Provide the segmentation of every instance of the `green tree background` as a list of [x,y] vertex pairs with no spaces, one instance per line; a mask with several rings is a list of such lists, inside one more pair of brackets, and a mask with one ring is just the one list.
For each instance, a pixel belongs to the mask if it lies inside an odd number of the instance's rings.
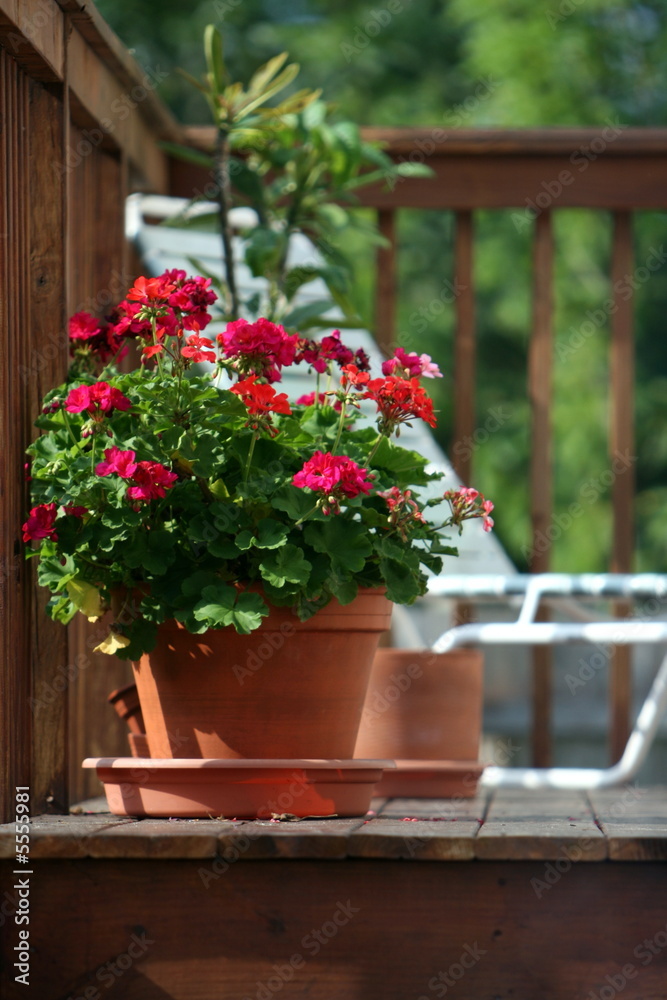
[[[216,23],[224,35],[226,56],[232,77],[245,80],[263,62],[284,49],[302,66],[298,86],[321,87],[343,116],[363,124],[474,127],[601,126],[611,122],[641,126],[667,124],[667,89],[663,83],[667,45],[666,0],[555,0],[541,5],[528,0],[444,0],[379,0],[374,4],[348,0],[216,0],[184,6],[180,0],[98,0],[99,9],[142,65],[170,71],[158,91],[182,123],[207,122],[205,102],[175,71],[180,66],[199,77],[203,69],[202,36],[206,23]],[[607,451],[609,322],[601,324],[590,336],[580,336],[588,311],[598,309],[609,293],[611,226],[607,213],[578,210],[556,212],[555,514],[563,514],[573,502],[584,510],[554,542],[552,568],[565,571],[604,571],[609,565],[611,517]],[[482,212],[477,215],[476,266],[479,335],[478,425],[482,433],[489,418],[501,406],[503,427],[491,434],[480,433],[473,457],[476,485],[497,502],[497,534],[520,569],[526,569],[529,537],[527,492],[529,453],[526,358],[530,326],[530,229],[517,230],[509,212]],[[637,350],[637,570],[667,570],[667,534],[663,527],[663,505],[667,500],[667,344],[662,327],[667,295],[667,268],[659,266],[635,295]],[[451,432],[453,306],[442,304],[444,283],[452,277],[453,220],[449,213],[405,211],[399,215],[400,263],[399,343],[432,354],[449,375],[434,387],[443,446],[449,447]],[[642,213],[636,215],[635,248],[637,267],[665,240],[666,213]],[[358,247],[357,305],[372,330],[373,259],[368,248]]]

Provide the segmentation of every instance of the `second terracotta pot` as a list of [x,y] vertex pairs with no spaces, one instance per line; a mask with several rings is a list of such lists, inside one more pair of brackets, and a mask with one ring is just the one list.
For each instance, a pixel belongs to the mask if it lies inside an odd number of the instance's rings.
[[273,608],[258,630],[245,637],[228,628],[193,636],[174,621],[161,625],[156,648],[133,665],[151,756],[159,758],[274,759],[351,759],[353,755],[366,691],[379,636],[389,627],[392,607],[381,590],[365,590],[347,607],[333,601],[306,622],[300,622],[289,608]]
[[376,791],[379,795],[422,797],[470,796],[474,793],[482,767],[478,762],[483,700],[483,658],[480,651],[466,649],[443,654],[420,651],[386,648],[377,652],[365,703],[355,753],[358,758],[389,758],[397,761],[397,770],[385,774]]

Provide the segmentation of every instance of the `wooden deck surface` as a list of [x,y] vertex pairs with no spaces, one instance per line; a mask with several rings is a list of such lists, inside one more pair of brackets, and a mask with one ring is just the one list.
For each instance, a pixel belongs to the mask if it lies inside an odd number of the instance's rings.
[[16,875],[13,827],[0,827],[3,880],[2,924],[7,998],[33,996],[43,1000],[101,1000],[106,996],[135,1000],[269,1000],[276,996],[324,1000],[551,1000],[662,1000],[667,992],[667,789],[625,788],[593,794],[501,792],[461,801],[396,799],[374,803],[375,811],[364,818],[290,821],[175,820],[127,819],[99,811],[100,801],[83,804],[81,814],[33,818],[30,849],[30,988],[12,981],[18,929],[11,917],[18,900],[12,887],[28,867]]
[[[254,820],[132,819],[108,814],[103,798],[80,804],[71,816],[49,815],[36,817],[31,820],[30,859],[65,858],[211,858],[235,849],[240,841],[249,841],[239,856],[245,859],[300,858],[322,859],[367,858],[456,861],[485,860],[556,860],[570,852],[582,861],[646,861],[667,859],[667,788],[644,789],[631,786],[591,793],[505,790],[479,793],[476,798],[452,800],[416,799],[375,800],[368,816],[350,819]],[[0,858],[14,858],[14,833],[12,825],[0,826]]]

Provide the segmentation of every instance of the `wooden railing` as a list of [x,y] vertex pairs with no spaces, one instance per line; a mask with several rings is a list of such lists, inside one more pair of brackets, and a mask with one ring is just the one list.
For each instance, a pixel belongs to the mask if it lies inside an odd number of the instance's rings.
[[[511,209],[519,215],[515,221],[533,231],[532,325],[528,356],[527,384],[531,415],[530,504],[532,537],[530,571],[543,572],[550,568],[550,532],[553,515],[552,421],[554,212],[572,207],[608,210],[614,216],[611,272],[610,413],[608,456],[633,455],[634,369],[633,307],[624,277],[633,273],[633,211],[667,208],[667,130],[629,129],[611,124],[597,129],[509,131],[460,131],[443,134],[441,130],[366,129],[366,137],[382,140],[395,160],[427,162],[435,173],[435,180],[405,179],[392,190],[366,190],[361,193],[362,204],[377,209],[378,222],[392,245],[378,254],[376,325],[389,348],[396,329],[396,283],[381,276],[396,274],[395,216],[399,209],[454,210],[456,221],[455,258],[456,286],[465,289],[456,300],[453,457],[463,482],[473,481],[472,450],[455,446],[473,437],[476,422],[475,311],[473,252],[474,212],[481,209]],[[613,530],[610,572],[632,572],[633,564],[634,471],[632,465],[614,479],[612,488]],[[533,706],[533,751],[536,764],[545,765],[550,761],[551,669],[548,649],[535,650]],[[631,690],[629,651],[619,648],[613,659],[610,683],[611,756],[616,761],[625,746],[629,729]],[[620,615],[629,610],[620,604],[615,610]]]
[[[152,93],[161,68],[146,73],[137,66],[89,3],[82,0],[0,0],[0,91],[2,170],[0,174],[0,313],[4,352],[0,367],[1,481],[3,514],[0,541],[0,820],[10,819],[14,785],[31,784],[34,811],[61,810],[90,789],[81,780],[80,759],[89,753],[122,753],[123,735],[106,703],[106,693],[127,678],[127,671],[91,654],[94,638],[80,625],[68,634],[43,615],[44,595],[36,589],[32,563],[24,563],[19,527],[25,516],[28,490],[19,475],[42,394],[63,379],[67,367],[66,317],[81,307],[100,314],[121,295],[139,267],[123,238],[124,197],[133,189],[183,195],[210,190],[211,176],[164,156],[159,139],[187,139]],[[531,512],[534,539],[551,524],[551,401],[553,212],[573,205],[610,210],[614,216],[613,278],[632,270],[632,211],[667,207],[667,130],[623,130],[615,136],[611,125],[605,138],[605,129],[510,132],[443,132],[437,129],[366,130],[366,137],[384,140],[393,158],[422,159],[436,171],[436,180],[405,179],[391,191],[368,189],[363,202],[377,211],[380,228],[390,243],[378,256],[376,326],[387,349],[395,338],[397,258],[396,212],[416,207],[456,212],[455,273],[463,292],[457,296],[455,441],[475,434],[476,341],[474,251],[475,212],[483,208],[510,208],[526,213],[526,224],[534,227],[533,328],[527,369],[532,425]],[[610,452],[632,450],[633,340],[631,303],[618,296],[612,318]],[[613,570],[632,569],[632,471],[614,480]],[[547,660],[537,662],[534,703],[537,762],[545,763],[549,753],[550,668]],[[612,701],[615,756],[625,737],[630,698],[628,663],[618,656],[613,670]],[[465,480],[473,476],[469,449],[462,448],[457,469]],[[534,571],[549,568],[549,552],[535,545]],[[577,168],[584,146],[594,154],[585,171]],[[540,210],[533,224],[527,200]]]

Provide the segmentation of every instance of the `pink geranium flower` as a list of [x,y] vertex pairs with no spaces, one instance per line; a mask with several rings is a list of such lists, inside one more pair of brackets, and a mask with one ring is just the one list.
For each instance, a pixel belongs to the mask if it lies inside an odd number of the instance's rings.
[[46,538],[56,540],[58,537],[53,527],[57,514],[57,506],[54,502],[46,504],[41,504],[31,509],[27,521],[22,525],[23,537],[24,542]]
[[421,377],[435,378],[443,376],[438,367],[427,354],[407,353],[403,348],[397,347],[393,357],[383,362],[382,367],[382,373],[386,376],[395,375],[406,378]]
[[253,323],[240,319],[228,324],[225,330],[216,337],[225,357],[234,359],[238,371],[242,374],[255,374],[272,382],[281,380],[280,369],[294,363],[299,339],[297,335],[288,335],[282,326],[275,324],[263,317]]
[[135,452],[131,450],[124,451],[115,446],[104,451],[105,460],[101,462],[96,466],[95,471],[98,476],[105,477],[113,474],[117,474],[122,478],[128,479],[132,477],[137,469],[136,456]]
[[490,532],[495,524],[490,515],[494,508],[493,502],[484,498],[483,494],[473,488],[460,486],[458,490],[450,490],[444,493],[444,499],[448,501],[451,512],[451,523],[459,527],[459,531],[462,532],[462,522],[467,519],[482,518],[484,531]]
[[322,510],[325,514],[340,513],[340,501],[345,498],[351,499],[362,493],[369,494],[373,485],[368,479],[368,471],[346,456],[338,456],[318,451],[304,465],[300,472],[294,475],[291,483],[300,488],[307,488],[321,495]]
[[71,390],[65,401],[65,407],[68,412],[73,413],[81,412],[85,410],[94,416],[110,413],[113,409],[124,410],[130,409],[133,403],[117,389],[102,381],[90,386],[81,386]]

